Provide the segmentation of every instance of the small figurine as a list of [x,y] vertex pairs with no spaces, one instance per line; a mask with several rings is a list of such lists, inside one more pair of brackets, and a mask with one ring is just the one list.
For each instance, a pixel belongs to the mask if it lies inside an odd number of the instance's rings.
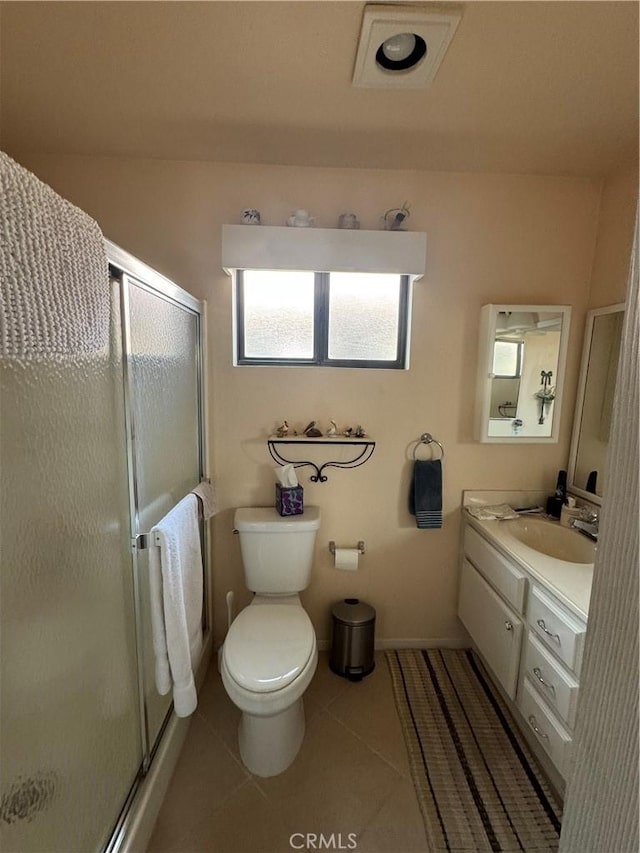
[[338,224],[338,228],[343,229],[356,230],[360,229],[360,223],[355,213],[344,213],[339,216]]
[[304,430],[304,434],[308,437],[322,437],[322,432],[316,428],[316,420],[310,422]]
[[356,438],[362,438],[366,436],[364,429],[361,425],[357,425],[356,429],[354,434]]
[[261,220],[260,213],[257,209],[249,208],[243,210],[241,216],[242,224],[249,225],[260,225]]
[[286,437],[289,431],[289,427],[287,422],[285,419],[277,429],[276,434],[278,438]]
[[337,425],[335,421],[330,419],[330,426],[326,434],[329,437],[335,437],[337,434]]
[[314,223],[314,219],[307,210],[301,209],[297,209],[287,220],[287,225],[293,227],[313,227]]
[[353,432],[353,428],[352,427],[348,427],[343,431],[343,435],[346,437],[351,437]]
[[410,215],[409,206],[406,201],[401,208],[394,208],[387,210],[383,216],[384,230],[391,231],[406,230],[406,220]]

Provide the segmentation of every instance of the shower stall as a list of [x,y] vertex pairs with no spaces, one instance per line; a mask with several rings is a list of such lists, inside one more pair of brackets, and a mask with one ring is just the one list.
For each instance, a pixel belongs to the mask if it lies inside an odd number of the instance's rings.
[[[131,806],[154,759],[172,710],[171,695],[161,696],[155,690],[145,533],[206,475],[203,379],[203,304],[113,244],[108,242],[110,315],[102,346],[92,351],[34,359],[0,357],[0,625],[1,629],[0,756],[0,848],[11,852],[116,850]],[[202,619],[206,641],[208,628],[205,530],[201,524],[205,579]],[[94,322],[89,315],[77,322]]]

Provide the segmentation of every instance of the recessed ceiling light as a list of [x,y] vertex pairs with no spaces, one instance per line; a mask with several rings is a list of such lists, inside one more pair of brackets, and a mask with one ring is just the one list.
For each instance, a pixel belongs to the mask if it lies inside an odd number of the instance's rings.
[[414,67],[426,56],[427,50],[426,43],[423,38],[414,33],[400,33],[387,39],[381,44],[376,53],[376,62],[386,71],[403,71]]
[[363,87],[424,87],[431,83],[452,39],[462,14],[459,7],[435,8],[423,8],[376,5],[369,5],[365,7],[353,78],[353,85]]

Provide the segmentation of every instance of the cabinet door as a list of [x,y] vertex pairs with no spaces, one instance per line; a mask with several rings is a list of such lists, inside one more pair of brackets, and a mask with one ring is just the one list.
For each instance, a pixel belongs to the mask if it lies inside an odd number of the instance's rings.
[[470,634],[487,664],[508,695],[515,700],[523,627],[523,623],[515,613],[490,587],[468,560],[464,559],[462,568],[458,612],[460,618]]

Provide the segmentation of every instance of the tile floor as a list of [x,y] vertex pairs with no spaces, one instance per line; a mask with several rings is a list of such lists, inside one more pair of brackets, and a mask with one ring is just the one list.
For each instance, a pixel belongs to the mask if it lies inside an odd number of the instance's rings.
[[[237,748],[238,711],[228,698],[213,660],[182,752],[148,847],[149,853],[212,851],[219,853],[286,853],[294,849],[289,839],[293,833],[334,835],[334,849],[348,849],[355,833],[356,853],[411,853],[428,850],[423,824],[412,784],[400,723],[395,708],[388,668],[383,653],[377,653],[375,672],[357,684],[330,673],[327,653],[320,653],[317,672],[304,697],[307,729],[303,746],[292,766],[285,773],[267,780],[250,775],[242,765]],[[302,844],[299,834],[293,844]]]

